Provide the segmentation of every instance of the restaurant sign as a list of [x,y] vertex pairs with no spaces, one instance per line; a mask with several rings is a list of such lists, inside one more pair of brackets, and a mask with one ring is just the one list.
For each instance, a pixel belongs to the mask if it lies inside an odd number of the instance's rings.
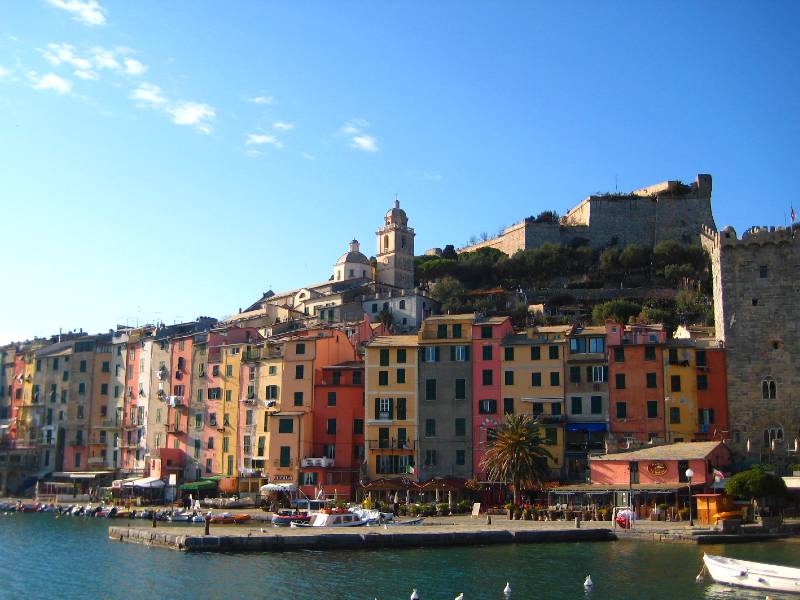
[[667,470],[667,466],[664,462],[658,461],[648,463],[647,469],[650,474],[656,476],[662,476],[666,474]]

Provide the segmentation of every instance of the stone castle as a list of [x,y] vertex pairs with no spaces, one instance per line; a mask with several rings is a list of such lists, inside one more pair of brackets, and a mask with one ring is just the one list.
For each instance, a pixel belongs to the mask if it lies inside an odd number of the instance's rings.
[[711,256],[716,335],[726,348],[729,417],[734,429],[729,436],[731,446],[746,459],[756,459],[774,463],[796,462],[800,432],[800,376],[796,360],[800,352],[800,225],[791,228],[771,227],[752,227],[738,239],[735,229],[727,227],[717,233],[709,228],[702,231],[702,243]]
[[520,250],[537,248],[546,243],[566,245],[586,243],[593,248],[601,248],[615,243],[619,245],[636,244],[651,248],[663,240],[673,240],[683,243],[699,243],[702,228],[716,229],[711,208],[712,176],[700,173],[692,184],[687,185],[677,181],[667,181],[623,194],[592,195],[582,201],[557,222],[538,222],[531,217],[508,227],[497,237],[462,248],[458,252],[467,252],[486,247],[495,248],[511,255]]

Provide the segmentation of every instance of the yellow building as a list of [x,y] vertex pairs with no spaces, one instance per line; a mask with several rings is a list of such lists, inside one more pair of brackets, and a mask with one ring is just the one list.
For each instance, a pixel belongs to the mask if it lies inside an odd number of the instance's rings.
[[540,433],[552,457],[547,463],[554,477],[560,476],[564,465],[564,451],[565,443],[564,368],[567,334],[571,330],[571,326],[530,327],[524,334],[516,334],[505,339],[502,344],[503,350],[501,365],[501,393],[505,407],[513,406],[513,412],[531,414],[541,421]]
[[391,477],[408,474],[412,479],[417,476],[416,461],[418,386],[417,357],[418,335],[378,336],[366,346],[365,371],[365,437],[367,470],[368,478]]
[[665,389],[664,394],[667,437],[667,442],[686,442],[693,441],[695,434],[698,430],[697,419],[698,412],[696,366],[695,350],[693,341],[677,339],[669,342],[664,357],[664,375]]
[[244,345],[239,342],[222,345],[220,359],[220,390],[224,432],[219,452],[220,462],[225,476],[236,476],[238,463],[239,407],[241,360]]

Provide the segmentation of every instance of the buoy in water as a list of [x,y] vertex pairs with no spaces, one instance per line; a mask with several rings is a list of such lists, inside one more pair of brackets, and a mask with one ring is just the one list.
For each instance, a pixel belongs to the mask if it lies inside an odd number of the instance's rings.
[[587,576],[584,582],[584,587],[585,589],[589,589],[593,587],[593,583],[592,579],[590,575],[587,575]]
[[416,589],[413,589],[410,598],[410,600],[419,600],[419,596]]
[[509,582],[507,582],[504,588],[503,592],[506,596],[507,595],[511,594],[511,587]]

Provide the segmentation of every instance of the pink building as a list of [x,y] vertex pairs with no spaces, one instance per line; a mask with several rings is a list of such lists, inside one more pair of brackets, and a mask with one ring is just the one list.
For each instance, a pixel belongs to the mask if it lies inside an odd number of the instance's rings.
[[731,450],[722,442],[712,441],[710,442],[687,442],[658,446],[627,452],[608,454],[590,458],[590,475],[592,486],[657,485],[681,484],[688,485],[689,481],[685,474],[687,469],[691,469],[694,473],[690,484],[699,488],[711,485],[714,481],[713,471],[727,466],[731,461]]
[[[473,475],[480,480],[486,480],[481,463],[485,452],[488,433],[501,423],[507,412],[513,412],[513,400],[507,407],[501,396],[501,362],[503,349],[501,345],[502,339],[514,333],[510,317],[489,317],[476,320],[473,325],[472,338],[472,445]],[[479,403],[486,400],[492,400],[497,409],[493,414],[480,414]],[[490,376],[485,375],[485,372],[491,372]]]

